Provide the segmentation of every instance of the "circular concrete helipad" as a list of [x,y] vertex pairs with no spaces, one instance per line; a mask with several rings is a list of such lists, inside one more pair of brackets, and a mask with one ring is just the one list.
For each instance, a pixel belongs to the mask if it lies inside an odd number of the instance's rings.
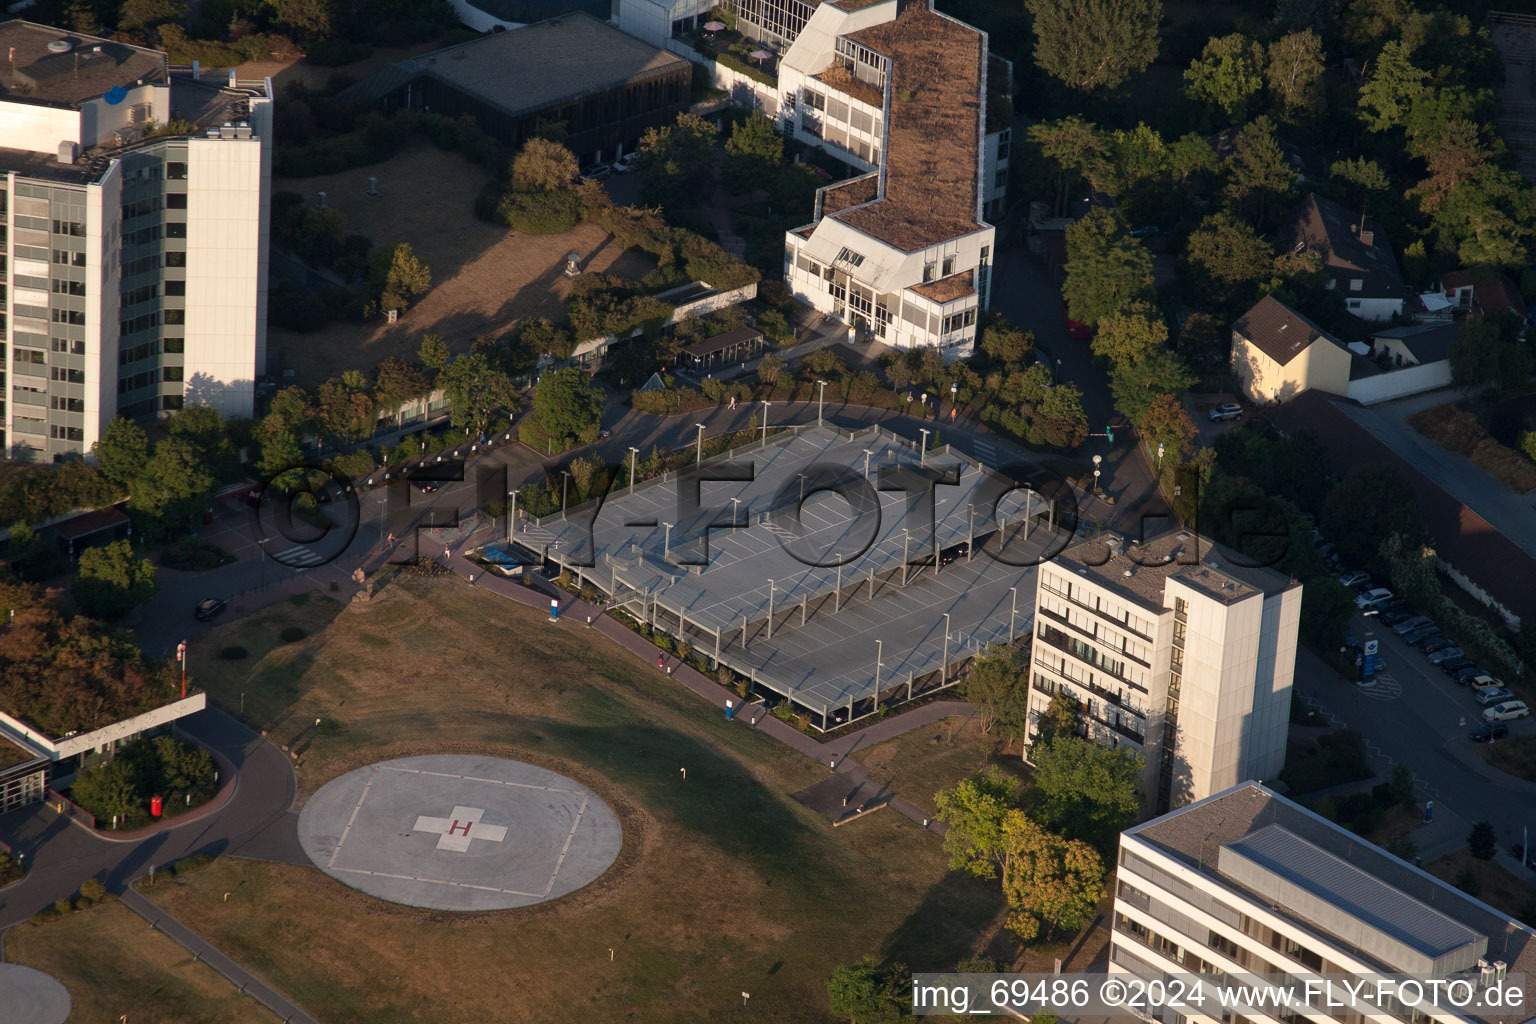
[[592,791],[567,777],[521,762],[490,757],[438,755],[384,761],[343,775],[321,788],[306,803],[299,817],[299,841],[318,868],[348,885],[388,901],[441,910],[482,911],[524,906],[555,899],[581,888],[601,875],[615,861],[623,841],[615,813]]
[[71,1000],[68,992],[62,984],[49,975],[31,968],[14,964],[0,963],[0,1005],[4,1006],[4,1020],[9,1024],[64,1024],[71,1012]]

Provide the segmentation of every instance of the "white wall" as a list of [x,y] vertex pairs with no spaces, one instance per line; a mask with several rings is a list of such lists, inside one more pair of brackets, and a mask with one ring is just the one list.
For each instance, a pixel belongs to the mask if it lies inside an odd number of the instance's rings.
[[473,30],[484,33],[488,33],[498,26],[508,30],[523,27],[523,23],[501,21],[465,0],[449,0],[462,23]]
[[1350,381],[1347,392],[1348,396],[1364,405],[1368,405],[1449,386],[1453,381],[1448,359],[1437,362],[1404,367],[1380,374]]
[[80,140],[82,148],[110,142],[115,132],[128,127],[143,127],[146,122],[131,123],[133,109],[143,106],[149,107],[147,119],[163,125],[171,119],[170,86],[166,84],[153,84],[129,89],[125,99],[116,104],[109,104],[99,98],[82,103],[80,113]]
[[[615,0],[611,21],[617,28],[658,48],[667,48],[673,21],[706,13],[714,6],[715,0],[625,0]],[[461,0],[455,0],[456,8]]]
[[1246,395],[1255,402],[1277,402],[1291,399],[1310,389],[1321,390],[1340,395],[1348,395],[1351,387],[1349,379],[1350,353],[1325,338],[1313,342],[1282,366],[1234,330],[1233,336],[1232,364]]
[[119,337],[122,163],[114,160],[99,182],[86,190],[87,218],[87,323],[85,334],[87,352],[83,451],[88,452],[117,412],[117,397]]
[[60,141],[81,142],[81,117],[78,111],[24,103],[0,102],[0,146],[56,155]]
[[1350,295],[1347,290],[1343,292],[1349,312],[1367,321],[1385,321],[1402,312],[1404,302],[1400,299],[1372,298],[1362,298]]
[[255,135],[249,139],[193,138],[188,141],[188,173],[185,385],[188,402],[211,404],[226,416],[251,416],[253,412],[265,228],[263,192],[263,141]]
[[146,713],[123,720],[93,731],[75,735],[67,739],[54,738],[0,711],[0,730],[24,738],[27,744],[44,752],[55,762],[81,754],[113,741],[130,738],[149,729],[166,724],[207,708],[206,693],[198,693],[162,706]]

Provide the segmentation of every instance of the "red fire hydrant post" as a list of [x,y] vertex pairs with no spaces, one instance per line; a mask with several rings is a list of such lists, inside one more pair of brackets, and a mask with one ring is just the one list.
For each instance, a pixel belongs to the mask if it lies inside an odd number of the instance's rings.
[[163,807],[163,801],[161,796],[152,796],[150,803],[150,809],[153,817],[158,818],[162,817]]

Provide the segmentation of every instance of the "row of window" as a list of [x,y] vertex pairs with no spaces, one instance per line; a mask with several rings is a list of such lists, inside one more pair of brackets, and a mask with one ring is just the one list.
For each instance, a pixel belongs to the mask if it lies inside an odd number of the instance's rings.
[[118,382],[118,393],[121,394],[152,386],[158,382],[182,382],[185,368],[177,366],[168,366],[144,371],[130,376],[121,377]]
[[54,249],[51,254],[52,264],[79,267],[86,267],[86,253],[74,251]]
[[[162,341],[154,340],[128,348],[121,348],[119,354],[119,362],[121,366],[159,355],[162,351]],[[163,351],[168,354],[179,354],[184,352],[184,338],[166,338],[163,342]]]
[[945,316],[943,322],[943,334],[949,334],[962,330],[975,324],[977,311],[974,307],[958,313]]
[[50,347],[52,351],[77,355],[84,355],[86,351],[85,341],[81,340],[74,340],[59,338],[50,338]]

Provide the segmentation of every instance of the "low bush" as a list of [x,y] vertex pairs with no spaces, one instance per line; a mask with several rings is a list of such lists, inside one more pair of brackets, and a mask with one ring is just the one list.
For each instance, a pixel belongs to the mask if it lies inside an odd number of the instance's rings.
[[248,655],[247,649],[243,646],[233,645],[222,648],[219,653],[219,657],[224,660],[236,661],[245,659]]
[[579,193],[575,189],[525,190],[514,189],[505,193],[495,207],[496,220],[512,229],[534,234],[558,234],[571,230],[582,220],[583,210]]
[[206,853],[198,853],[176,862],[168,871],[179,877],[185,876],[192,871],[210,864],[215,859],[213,855]]
[[162,553],[160,559],[162,565],[172,570],[199,572],[217,568],[235,561],[234,557],[221,547],[188,537],[165,549]]
[[306,631],[301,628],[294,626],[284,627],[280,634],[281,640],[286,643],[293,643],[304,639],[307,635]]

